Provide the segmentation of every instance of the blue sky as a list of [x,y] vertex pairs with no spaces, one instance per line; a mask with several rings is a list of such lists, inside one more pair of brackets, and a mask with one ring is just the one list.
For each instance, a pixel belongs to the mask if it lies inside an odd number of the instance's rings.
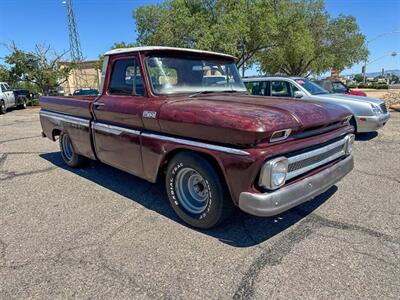
[[[16,42],[17,46],[26,50],[31,50],[36,43],[47,43],[52,45],[57,51],[68,50],[68,35],[66,9],[61,0],[0,0],[0,43]],[[134,22],[132,18],[132,11],[141,5],[158,2],[157,0],[148,1],[136,0],[74,0],[75,13],[83,52],[86,59],[95,59],[101,53],[109,49],[113,43],[121,41],[130,42],[134,41],[136,36]],[[333,17],[341,14],[350,14],[356,17],[362,32],[366,35],[368,40],[382,33],[400,29],[400,0],[326,0],[326,8]],[[370,53],[370,61],[394,51],[400,52],[400,33],[383,36],[369,44]],[[400,54],[396,57],[385,57],[368,66],[367,71],[380,71],[382,67],[386,69],[400,69]],[[356,65],[342,73],[361,73],[361,65]],[[7,49],[0,44],[0,60],[7,54]]]

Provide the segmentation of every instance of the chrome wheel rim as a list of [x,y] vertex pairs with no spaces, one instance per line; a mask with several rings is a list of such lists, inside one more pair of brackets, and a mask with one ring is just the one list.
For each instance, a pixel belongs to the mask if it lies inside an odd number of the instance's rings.
[[179,202],[185,210],[192,214],[200,214],[204,212],[208,206],[210,193],[209,187],[205,179],[195,170],[189,167],[185,167],[178,171],[176,176],[175,187],[177,198]]
[[5,104],[3,103],[1,103],[1,107],[0,108],[2,113],[5,113],[6,108],[5,110]]
[[68,135],[63,135],[62,142],[62,148],[65,158],[69,161],[71,161],[73,156],[73,150],[72,145],[70,139]]

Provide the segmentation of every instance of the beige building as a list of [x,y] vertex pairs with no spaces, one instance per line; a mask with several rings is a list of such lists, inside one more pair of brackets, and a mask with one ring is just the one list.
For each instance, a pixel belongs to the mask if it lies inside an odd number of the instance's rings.
[[[73,70],[69,76],[67,81],[61,85],[64,95],[68,95],[73,94],[74,91],[81,88],[90,88],[99,89],[101,77],[101,70],[97,69],[98,61],[96,60],[90,60],[86,61],[82,61],[79,65],[79,68]],[[70,62],[61,62],[60,65],[66,65],[70,64]]]

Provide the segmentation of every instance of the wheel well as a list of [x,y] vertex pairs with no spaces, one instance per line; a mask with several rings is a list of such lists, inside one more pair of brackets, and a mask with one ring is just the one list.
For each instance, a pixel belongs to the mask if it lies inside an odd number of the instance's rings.
[[59,129],[53,129],[52,134],[52,138],[54,142],[56,140],[56,136],[59,136],[61,134],[61,130]]
[[354,132],[356,135],[357,131],[357,123],[355,118],[354,116],[354,114],[350,120],[350,126],[351,124],[354,128]]
[[204,158],[213,166],[223,182],[230,192],[229,186],[227,183],[226,178],[222,170],[220,165],[216,159],[212,156],[206,153],[199,151],[178,148],[168,152],[160,166],[159,171],[159,176],[165,176],[169,161],[176,155],[179,153],[185,152],[194,153],[203,157]]

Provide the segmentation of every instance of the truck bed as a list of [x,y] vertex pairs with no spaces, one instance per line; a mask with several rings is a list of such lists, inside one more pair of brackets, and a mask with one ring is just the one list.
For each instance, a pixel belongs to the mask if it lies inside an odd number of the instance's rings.
[[51,111],[89,119],[91,118],[91,114],[89,109],[91,104],[97,97],[95,96],[74,96],[76,97],[68,96],[43,96],[40,100],[41,107],[45,110]]

